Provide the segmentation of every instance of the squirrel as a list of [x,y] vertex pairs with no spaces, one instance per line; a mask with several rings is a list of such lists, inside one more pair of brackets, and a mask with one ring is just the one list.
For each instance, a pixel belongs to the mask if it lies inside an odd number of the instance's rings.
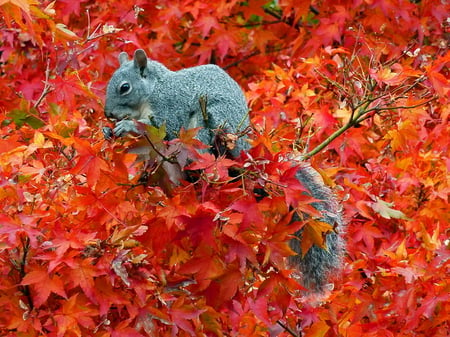
[[[139,49],[135,51],[133,60],[129,61],[128,56],[125,52],[120,53],[119,58],[120,67],[113,75],[108,84],[106,93],[105,112],[106,117],[118,120],[113,131],[114,135],[119,137],[131,132],[138,133],[133,119],[143,123],[159,127],[165,123],[169,139],[175,138],[182,127],[187,129],[202,127],[197,136],[198,140],[208,145],[213,145],[216,140],[216,134],[218,130],[236,134],[242,133],[249,123],[247,102],[241,88],[224,70],[215,65],[203,65],[172,72],[162,64],[156,61],[148,59],[144,50]],[[248,144],[242,137],[238,137],[233,147],[220,146],[220,153],[229,152],[233,157],[237,157],[241,151],[248,148]]]
[[[107,86],[105,108],[106,117],[117,120],[113,132],[118,137],[131,133],[139,133],[133,120],[159,127],[165,123],[169,140],[175,138],[182,127],[187,128],[202,127],[197,136],[198,140],[216,149],[219,154],[224,153],[217,149],[216,137],[218,129],[237,134],[249,126],[248,108],[244,93],[241,88],[226,72],[216,65],[202,65],[175,71],[170,70],[160,63],[147,58],[145,51],[137,49],[131,61],[125,52],[120,53],[119,58],[120,67],[114,73]],[[344,224],[338,203],[331,190],[324,183],[318,172],[305,162],[298,162],[296,177],[316,201],[312,205],[324,216],[319,220],[329,224],[336,230],[326,234],[326,249],[313,245],[303,257],[300,245],[302,231],[295,233],[296,238],[290,240],[290,247],[298,254],[288,258],[288,263],[302,273],[302,285],[315,292],[323,292],[332,272],[340,268],[344,249],[344,242],[341,231]],[[238,137],[235,145],[222,150],[235,158],[250,147],[243,137]]]

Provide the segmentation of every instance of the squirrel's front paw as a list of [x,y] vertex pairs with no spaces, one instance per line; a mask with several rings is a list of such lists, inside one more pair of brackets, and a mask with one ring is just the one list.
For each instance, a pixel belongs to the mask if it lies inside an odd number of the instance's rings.
[[116,136],[119,137],[123,136],[129,133],[138,133],[134,120],[119,120],[121,121],[117,122],[113,131]]

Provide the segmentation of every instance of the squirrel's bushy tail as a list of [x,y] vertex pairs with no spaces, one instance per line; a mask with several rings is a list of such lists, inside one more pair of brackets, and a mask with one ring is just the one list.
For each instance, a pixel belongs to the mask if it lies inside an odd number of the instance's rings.
[[300,162],[296,177],[309,192],[311,196],[318,200],[312,204],[323,215],[319,220],[329,224],[336,230],[327,234],[326,241],[326,249],[321,248],[313,245],[304,256],[302,256],[300,244],[302,232],[301,230],[295,234],[299,239],[291,239],[290,244],[291,248],[298,254],[289,258],[289,262],[292,266],[296,266],[302,274],[302,284],[309,290],[317,292],[323,291],[331,274],[341,268],[345,247],[345,243],[343,238],[344,230],[344,223],[340,206],[330,188],[326,186],[320,174],[306,162]]

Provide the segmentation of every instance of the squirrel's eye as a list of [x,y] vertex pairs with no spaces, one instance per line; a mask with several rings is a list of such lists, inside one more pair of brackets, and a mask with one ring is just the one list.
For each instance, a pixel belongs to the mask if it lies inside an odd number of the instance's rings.
[[123,95],[128,94],[131,90],[131,84],[127,82],[124,82],[120,84],[119,91],[120,95]]

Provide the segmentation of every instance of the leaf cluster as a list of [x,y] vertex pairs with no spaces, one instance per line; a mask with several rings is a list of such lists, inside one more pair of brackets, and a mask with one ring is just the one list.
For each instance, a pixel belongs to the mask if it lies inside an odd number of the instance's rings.
[[[442,1],[316,2],[247,0],[120,2],[14,0],[0,3],[0,97],[0,336],[229,336],[334,336],[338,335],[377,336],[445,336],[449,329],[448,199],[449,89],[448,11]],[[249,102],[252,125],[251,151],[235,159],[211,156],[194,137],[196,130],[181,130],[177,141],[164,142],[164,129],[145,129],[141,138],[105,140],[100,130],[110,126],[102,114],[105,85],[116,65],[118,53],[144,47],[153,58],[174,69],[205,63],[218,63],[242,84]],[[297,230],[304,228],[303,251],[314,244],[320,246],[329,227],[318,221],[319,215],[295,175],[300,160],[307,157],[341,199],[347,221],[347,255],[342,275],[325,298],[305,294],[285,260],[293,253],[286,243]],[[292,223],[294,213],[306,216]]]

